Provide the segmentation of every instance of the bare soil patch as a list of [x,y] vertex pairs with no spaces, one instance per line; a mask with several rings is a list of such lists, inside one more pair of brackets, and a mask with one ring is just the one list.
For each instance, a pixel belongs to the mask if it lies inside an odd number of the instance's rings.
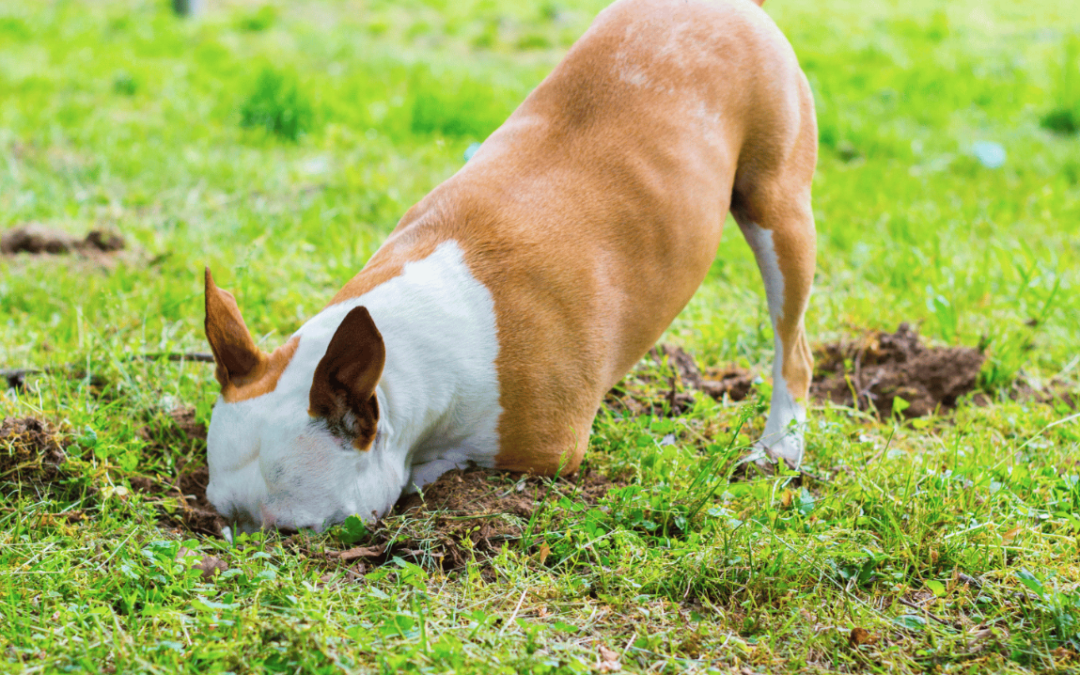
[[903,322],[894,333],[880,332],[871,333],[861,339],[820,346],[815,354],[817,369],[810,393],[815,399],[876,412],[880,417],[892,414],[895,399],[902,398],[908,405],[901,413],[908,418],[927,416],[940,408],[954,408],[960,397],[974,390],[985,357],[979,350],[966,347],[930,347],[923,344],[916,329]]
[[138,435],[149,444],[143,451],[144,454],[159,457],[177,453],[178,448],[204,447],[208,431],[206,425],[196,419],[196,409],[192,406],[180,406],[172,410],[161,419],[152,420],[139,430]]
[[14,255],[22,253],[41,255],[54,255],[72,253],[97,254],[115,252],[125,249],[125,241],[119,235],[100,230],[90,231],[82,240],[61,230],[50,228],[39,223],[30,223],[10,230],[0,235],[0,255]]
[[162,525],[168,528],[219,537],[223,536],[223,529],[227,523],[216,511],[206,497],[206,489],[209,482],[208,468],[204,466],[188,466],[179,461],[176,475],[169,483],[141,476],[128,479],[133,490],[159,500]]

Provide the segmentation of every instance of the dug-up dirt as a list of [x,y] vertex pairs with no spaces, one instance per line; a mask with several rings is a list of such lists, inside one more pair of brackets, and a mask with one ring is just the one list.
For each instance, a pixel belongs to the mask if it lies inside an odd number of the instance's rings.
[[[215,510],[205,495],[209,477],[208,467],[188,462],[183,458],[176,460],[176,471],[170,480],[164,481],[141,476],[130,478],[129,483],[134,490],[161,501],[162,524],[169,528],[220,537],[227,522]],[[141,428],[137,434],[147,443],[142,452],[148,456],[162,456],[182,450],[189,449],[205,457],[206,426],[197,420],[195,408],[183,405],[172,410],[160,420],[152,421]]]
[[117,252],[125,248],[125,241],[118,235],[99,230],[90,231],[85,238],[80,239],[63,231],[45,226],[38,223],[31,223],[9,230],[0,235],[0,255],[14,255],[22,253],[38,255],[53,255],[71,253],[79,253],[88,255]]
[[[516,542],[523,536],[530,520],[544,505],[566,495],[578,504],[594,505],[608,494],[609,489],[627,484],[587,469],[576,477],[552,481],[533,476],[491,472],[480,467],[450,471],[419,493],[404,496],[395,507],[391,517],[377,524],[366,543],[347,550],[325,553],[327,562],[359,565],[376,564],[398,557],[448,570],[461,569],[474,560],[485,561],[497,554],[505,543]],[[482,568],[482,574],[489,574],[489,570]]]
[[[966,347],[930,347],[923,344],[916,329],[903,322],[894,333],[878,332],[869,334],[862,339],[825,345],[815,351],[816,371],[810,394],[819,400],[876,412],[879,416],[888,417],[896,409],[909,418],[926,416],[940,409],[954,408],[960,397],[974,391],[985,357],[979,350]],[[909,405],[905,407],[893,403],[899,397]]]
[[24,418],[4,418],[0,425],[0,486],[17,485],[36,487],[48,485],[64,477],[61,466],[66,459],[63,443],[64,435],[58,429],[41,419],[28,417]]
[[[936,410],[954,408],[960,397],[974,390],[985,356],[976,349],[964,347],[932,347],[924,344],[915,329],[904,322],[894,333],[872,332],[860,339],[820,345],[814,351],[816,367],[810,393],[814,400],[872,411],[883,417],[891,416],[896,398],[902,398],[908,405],[902,413],[909,418],[929,415]],[[690,355],[676,345],[658,345],[606,397],[605,406],[614,411],[627,411],[631,414],[680,415],[693,407],[697,392],[719,400],[740,401],[747,397],[758,380],[751,371],[735,367],[701,369]]]

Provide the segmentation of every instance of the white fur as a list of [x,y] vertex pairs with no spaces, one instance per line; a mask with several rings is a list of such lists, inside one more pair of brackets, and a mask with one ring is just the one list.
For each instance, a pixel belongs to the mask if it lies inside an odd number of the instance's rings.
[[739,222],[740,228],[754,253],[764,282],[770,316],[774,330],[774,345],[773,384],[770,411],[759,447],[774,457],[782,457],[796,467],[801,463],[804,444],[803,438],[806,419],[805,409],[792,395],[783,376],[784,355],[779,333],[779,322],[783,317],[784,291],[784,277],[780,268],[773,241],[773,233],[751,222],[745,223]]
[[[471,462],[491,467],[498,450],[497,424],[501,411],[495,362],[498,352],[493,296],[473,277],[456,242],[446,242],[426,259],[406,264],[403,273],[360,297],[327,308],[300,328],[298,349],[272,393],[234,404],[219,400],[214,408],[208,439],[210,477],[207,495],[219,512],[237,520],[242,527],[320,528],[355,514],[369,521],[386,513],[404,490],[425,485],[449,469]],[[306,413],[313,374],[343,318],[357,306],[367,307],[386,344],[386,364],[377,392],[380,414],[376,439],[370,451],[355,450],[347,439],[339,439]]]

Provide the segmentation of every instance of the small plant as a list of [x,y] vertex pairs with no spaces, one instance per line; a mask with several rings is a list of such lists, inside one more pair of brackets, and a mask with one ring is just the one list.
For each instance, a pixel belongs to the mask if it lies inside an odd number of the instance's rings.
[[115,93],[126,96],[132,96],[138,91],[138,83],[131,74],[122,70],[114,74],[112,86]]
[[301,91],[297,77],[293,74],[265,67],[257,77],[250,93],[241,106],[241,126],[248,128],[263,128],[269,133],[293,142],[297,141],[301,135],[310,130],[314,122],[314,109],[306,95]]
[[268,29],[277,21],[277,11],[275,7],[268,5],[264,5],[254,12],[243,17],[237,23],[237,27],[243,30],[251,32],[260,32]]
[[1064,57],[1058,69],[1053,91],[1054,108],[1041,117],[1040,126],[1052,132],[1064,135],[1074,135],[1080,132],[1080,36],[1074,35],[1066,40],[1064,47]]
[[443,82],[427,72],[414,77],[410,87],[413,91],[411,129],[413,133],[422,134],[438,133],[447,136],[483,139],[501,124],[510,110],[510,106],[504,106],[496,98],[491,86],[467,79],[456,82]]
[[1041,127],[1054,132],[1065,135],[1072,135],[1080,131],[1080,114],[1069,108],[1058,108],[1044,115],[1040,122]]

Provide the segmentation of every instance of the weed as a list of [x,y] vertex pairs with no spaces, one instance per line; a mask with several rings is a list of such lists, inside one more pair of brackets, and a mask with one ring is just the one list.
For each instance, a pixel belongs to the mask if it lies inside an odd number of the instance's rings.
[[470,79],[453,79],[441,78],[429,71],[420,70],[415,73],[410,84],[411,102],[411,131],[416,134],[439,134],[447,136],[477,139],[483,139],[500,124],[509,112],[495,95],[490,85]]
[[267,66],[260,71],[252,86],[248,95],[240,106],[241,126],[248,128],[259,128],[282,139],[295,142],[306,132],[310,130],[314,122],[314,109],[306,94],[301,89],[297,75],[291,72],[280,70]]
[[243,30],[251,32],[259,32],[267,30],[274,25],[278,18],[278,11],[273,5],[264,5],[253,12],[241,18],[237,22],[237,27]]
[[1074,135],[1080,132],[1080,35],[1071,35],[1064,41],[1063,58],[1056,66],[1056,75],[1053,86],[1054,107],[1041,118],[1040,125],[1047,130],[1064,135]]

